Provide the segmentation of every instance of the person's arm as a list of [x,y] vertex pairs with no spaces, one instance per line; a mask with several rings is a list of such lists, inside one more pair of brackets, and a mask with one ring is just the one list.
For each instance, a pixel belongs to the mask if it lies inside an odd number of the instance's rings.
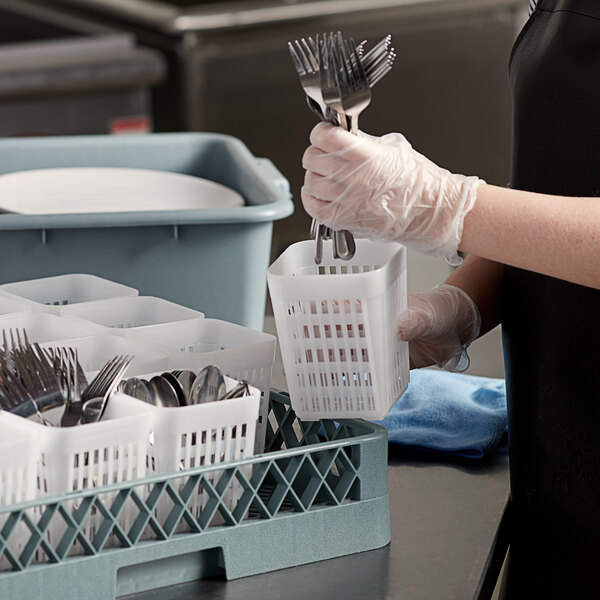
[[474,255],[469,255],[462,264],[447,278],[446,283],[462,289],[476,304],[481,316],[481,326],[479,336],[484,335],[500,323],[499,306],[500,289],[503,275],[503,265]]
[[520,191],[481,184],[477,190],[477,200],[464,219],[463,232],[459,248],[468,253],[587,286],[600,289],[600,198],[584,198],[553,196]]
[[339,127],[321,123],[311,133],[311,145],[304,154],[303,163],[307,171],[301,197],[306,210],[320,222],[334,229],[348,229],[356,234],[382,241],[397,241],[426,254],[445,257],[451,264],[460,264],[457,249],[480,257],[557,277],[580,284],[600,289],[600,198],[579,198],[544,195],[491,186],[476,177],[467,177],[447,171],[417,152],[401,134],[393,133],[379,138],[363,135],[355,136]]

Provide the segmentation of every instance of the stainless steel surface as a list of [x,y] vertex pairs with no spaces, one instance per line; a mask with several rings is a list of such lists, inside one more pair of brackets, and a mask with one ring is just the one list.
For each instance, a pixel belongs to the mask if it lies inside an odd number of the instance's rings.
[[[146,26],[165,33],[175,34],[192,31],[207,32],[228,29],[260,26],[274,23],[283,24],[293,21],[319,18],[336,17],[341,14],[360,12],[364,18],[369,18],[369,13],[378,12],[388,9],[398,9],[422,11],[424,6],[436,10],[449,0],[368,0],[309,0],[292,2],[281,0],[256,0],[250,3],[238,0],[205,4],[201,1],[180,7],[178,2],[147,0],[61,0],[63,4],[75,6],[91,11],[96,11]],[[497,0],[463,0],[460,4],[466,9],[475,6],[482,7],[497,5]],[[516,5],[519,0],[511,2]]]

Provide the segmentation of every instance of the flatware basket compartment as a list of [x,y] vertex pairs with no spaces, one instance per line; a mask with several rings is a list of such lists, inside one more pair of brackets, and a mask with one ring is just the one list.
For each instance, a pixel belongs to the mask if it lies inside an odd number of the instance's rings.
[[[0,507],[0,516],[6,521],[0,536],[0,559],[7,559],[13,570],[0,572],[0,595],[4,598],[38,599],[40,588],[49,600],[74,597],[102,600],[179,583],[221,573],[232,579],[381,547],[390,541],[389,501],[387,491],[387,436],[384,429],[368,422],[351,420],[308,422],[298,420],[285,393],[271,392],[266,449],[263,455],[161,475]],[[210,498],[197,516],[188,509],[200,486]],[[12,553],[9,542],[21,524],[28,533],[22,550]],[[56,521],[66,521],[70,524],[62,539],[48,541],[47,533]],[[81,527],[93,506],[100,520],[94,534]],[[235,504],[227,507],[226,491],[236,483],[244,490]],[[118,520],[125,504],[132,505],[131,526],[123,527]],[[84,550],[85,556],[69,556],[71,549],[78,542]],[[40,548],[48,558],[42,565],[32,563]],[[164,513],[155,509],[164,502],[170,508]],[[182,522],[186,524],[187,533],[179,533]],[[109,549],[106,544],[111,535],[114,542]],[[211,476],[217,471],[221,474],[210,483]]]
[[137,296],[139,290],[86,273],[74,273],[61,275],[7,283],[0,285],[0,294],[28,306],[31,311],[50,312],[58,314],[62,306],[120,297]]
[[185,321],[205,317],[201,312],[161,298],[148,296],[131,296],[83,303],[66,306],[60,309],[61,315],[90,322],[98,326],[113,329],[126,329],[143,328],[155,325]]
[[241,194],[246,205],[227,208],[113,213],[33,215],[0,214],[0,255],[12,257],[0,263],[0,283],[72,273],[89,273],[137,288],[142,295],[159,297],[200,310],[208,316],[262,330],[266,297],[265,273],[270,261],[273,222],[292,214],[293,208],[288,182],[268,159],[255,157],[239,139],[221,134],[184,132],[186,133],[113,136],[77,136],[7,139],[0,140],[0,175],[27,170],[67,167],[116,167],[158,170],[201,177],[226,186]]
[[[149,473],[162,475],[201,466],[221,464],[254,456],[255,439],[260,401],[260,390],[251,386],[249,395],[210,403],[171,408],[142,404],[148,412],[149,420],[150,443],[148,449],[148,463]],[[201,518],[206,505],[214,501],[210,493],[221,477],[222,471],[217,470],[207,474],[206,480],[210,488],[199,487],[189,499],[187,510],[196,518]],[[228,510],[233,510],[243,493],[243,488],[238,480],[233,480],[220,498]],[[164,496],[157,508],[159,517],[168,515],[174,504]],[[178,493],[182,493],[187,483],[187,478],[170,481]],[[189,523],[182,521],[178,530],[190,531]],[[236,383],[232,378],[226,378],[227,390],[231,389]],[[251,473],[251,467],[242,467],[244,474],[249,477]]]
[[298,418],[305,419],[362,417],[369,419],[382,419],[406,388],[409,378],[408,344],[397,341],[395,324],[396,316],[406,305],[406,248],[398,244],[381,244],[357,239],[357,252],[351,261],[334,260],[330,241],[325,243],[322,265],[314,265],[314,243],[310,241],[293,244],[269,268],[267,276],[281,351],[292,403]]
[[275,359],[276,338],[272,335],[254,330],[221,320],[200,318],[196,320],[157,324],[153,326],[122,330],[131,338],[171,350],[173,364],[179,368],[188,367],[194,368],[200,364],[217,366],[226,375],[237,380],[244,380],[259,389],[261,393],[260,404],[255,443],[255,453],[262,453],[264,448],[272,370]]

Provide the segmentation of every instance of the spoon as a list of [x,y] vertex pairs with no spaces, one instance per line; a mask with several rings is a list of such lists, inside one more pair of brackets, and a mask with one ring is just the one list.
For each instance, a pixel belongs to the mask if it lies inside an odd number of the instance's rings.
[[194,382],[196,378],[196,374],[190,370],[182,370],[177,372],[176,377],[182,388],[185,396],[185,404],[189,403],[190,394]]
[[172,386],[175,391],[177,398],[179,406],[185,406],[187,402],[185,392],[181,384],[177,378],[173,373],[169,372],[164,372],[161,376]]
[[148,383],[148,389],[152,398],[152,404],[162,407],[175,407],[179,406],[179,403],[176,392],[171,384],[167,380],[162,377],[157,375],[157,376],[152,377]]
[[213,365],[209,365],[201,370],[198,374],[195,380],[190,393],[190,404],[200,404],[215,401],[219,399],[224,394],[226,389],[223,375],[219,369]]
[[148,403],[153,404],[152,396],[146,384],[143,380],[136,378],[131,378],[124,381],[120,386],[121,391],[126,394],[133,397]]
[[247,395],[249,391],[248,383],[245,381],[241,381],[228,392],[225,393],[218,398],[218,400],[223,400],[241,397]]

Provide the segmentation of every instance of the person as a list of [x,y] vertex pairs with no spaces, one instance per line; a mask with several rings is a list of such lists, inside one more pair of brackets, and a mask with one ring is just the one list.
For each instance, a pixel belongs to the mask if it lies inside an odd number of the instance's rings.
[[467,257],[443,285],[409,299],[409,309],[399,317],[398,336],[409,343],[412,367],[437,365],[458,368],[466,366],[464,355],[469,342],[501,323],[507,384],[511,497],[510,549],[502,587],[503,598],[599,597],[600,584],[595,568],[600,564],[600,393],[595,371],[600,367],[600,107],[600,4],[594,0],[541,0],[516,40],[510,58],[509,74],[513,104],[513,145],[510,184],[506,189],[487,184],[478,178],[451,173],[419,154],[401,134],[395,133],[376,138],[363,134],[355,135],[326,123],[315,126],[302,161],[306,171],[301,201],[309,214],[332,229],[345,229],[375,240],[400,242],[413,249],[460,264],[459,252]]

